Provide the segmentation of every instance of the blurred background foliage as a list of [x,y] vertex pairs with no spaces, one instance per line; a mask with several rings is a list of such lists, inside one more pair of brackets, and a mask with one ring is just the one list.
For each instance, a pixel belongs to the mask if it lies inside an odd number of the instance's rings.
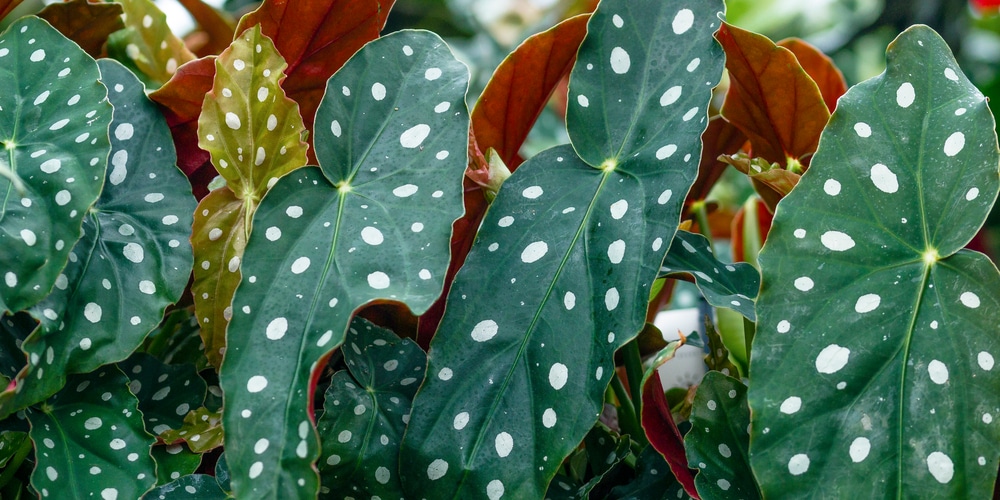
[[[995,116],[1000,110],[1000,24],[997,8],[1000,0],[727,0],[727,18],[732,24],[766,35],[775,41],[790,37],[802,38],[833,58],[851,86],[884,70],[884,50],[896,35],[913,24],[926,24],[938,31],[951,46],[961,66],[973,82],[989,97]],[[468,99],[472,105],[498,64],[527,36],[549,28],[565,18],[592,10],[598,0],[396,0],[385,32],[411,28],[429,29],[443,36],[472,70],[473,80]],[[523,149],[526,157],[551,146],[568,142],[559,105],[556,101],[539,119]],[[726,174],[710,196],[720,214],[733,214],[753,192],[744,176],[733,171]],[[176,34],[198,37],[197,27],[178,0],[155,0],[166,13]],[[973,246],[988,252],[995,261],[1000,257],[1000,210],[994,210],[986,227]],[[235,19],[256,7],[259,2],[252,0],[202,0]],[[60,0],[28,0],[19,8],[26,13],[36,12],[41,6]],[[719,226],[727,226],[724,215],[719,221]],[[727,237],[725,229],[718,236]]]

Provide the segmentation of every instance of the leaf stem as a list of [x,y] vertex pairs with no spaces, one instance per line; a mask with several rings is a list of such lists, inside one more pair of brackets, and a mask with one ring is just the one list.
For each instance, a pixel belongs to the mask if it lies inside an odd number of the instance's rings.
[[616,375],[611,378],[611,386],[619,402],[619,413],[618,415],[620,427],[624,434],[628,434],[635,441],[641,443],[646,443],[648,442],[641,426],[631,399],[619,376]]
[[696,220],[700,232],[708,241],[713,255],[715,255],[714,241],[712,236],[707,213],[706,204],[704,201],[699,201],[692,204],[691,208]]
[[33,449],[32,440],[26,435],[22,441],[20,446],[12,458],[8,463],[7,466],[0,475],[0,488],[5,487],[12,479],[21,465]]
[[641,416],[641,411],[642,381],[644,370],[642,365],[640,349],[638,343],[638,337],[625,344],[623,352],[626,372],[629,385],[631,399],[635,414]]

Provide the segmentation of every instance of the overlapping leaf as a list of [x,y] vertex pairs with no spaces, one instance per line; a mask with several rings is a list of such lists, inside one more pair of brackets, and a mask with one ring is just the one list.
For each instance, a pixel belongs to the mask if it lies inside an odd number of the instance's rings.
[[362,319],[354,319],[345,341],[344,360],[349,370],[336,373],[325,395],[325,411],[318,424],[318,431],[323,447],[319,464],[323,494],[349,492],[354,495],[387,498],[400,497],[402,493],[399,472],[399,448],[414,395],[423,378],[426,355],[414,342],[401,339],[392,332],[375,326]]
[[[573,146],[554,147],[525,162],[504,184],[486,216],[471,254],[454,282],[445,315],[430,350],[428,376],[414,403],[414,413],[403,442],[404,484],[408,494],[439,498],[490,497],[541,498],[560,464],[593,425],[602,407],[604,390],[613,371],[612,353],[642,330],[651,284],[677,226],[683,198],[695,177],[711,88],[721,75],[721,51],[710,35],[718,27],[721,2],[605,1],[592,16],[571,77],[568,127]],[[502,284],[484,291],[482,282]]]
[[312,128],[317,109],[324,94],[328,78],[344,65],[362,46],[378,37],[394,0],[289,0],[285,1],[266,1],[257,9],[241,19],[236,31],[238,34],[251,26],[260,25],[264,34],[273,40],[279,52],[289,64],[288,78],[282,85],[288,95],[299,104],[303,119],[314,135],[318,132]]
[[858,497],[877,492],[894,497],[988,497],[993,489],[1000,452],[1000,431],[993,417],[1000,412],[997,326],[1000,322],[1000,275],[986,256],[962,249],[975,234],[998,197],[1000,155],[992,117],[983,95],[965,78],[943,40],[928,27],[914,27],[901,34],[887,51],[887,72],[854,87],[842,97],[810,168],[796,189],[781,202],[760,262],[764,279],[758,303],[759,323],[753,349],[749,398],[753,419],[750,459],[765,495]]
[[202,460],[202,455],[194,453],[181,444],[152,447],[151,454],[156,462],[157,486],[161,486],[174,481],[180,478],[194,473],[200,467]]
[[200,31],[204,33],[206,41],[194,50],[201,56],[220,53],[227,48],[235,37],[234,28],[235,23],[232,18],[207,4],[202,0],[179,0],[180,4],[188,11],[197,24]]
[[83,219],[100,194],[109,149],[108,130],[113,108],[107,101],[107,90],[99,81],[99,71],[93,59],[45,22],[30,16],[13,24],[0,37],[0,149],[0,189],[6,194],[0,204],[0,267],[3,277],[0,287],[0,311],[20,311],[37,303],[51,291],[79,236]]
[[730,86],[721,114],[748,136],[753,148],[754,155],[783,165],[790,159],[799,160],[815,151],[820,135],[829,117],[829,112],[817,85],[803,69],[792,52],[776,45],[764,36],[723,23],[717,37],[726,52],[726,64],[730,77]]
[[85,498],[138,498],[156,483],[155,464],[149,452],[154,440],[144,431],[142,417],[135,398],[127,389],[128,379],[115,366],[105,366],[94,372],[69,377],[65,388],[38,408],[28,411],[28,418],[31,423],[30,437],[36,444],[36,465],[31,477],[32,487],[44,497]]
[[708,302],[715,307],[733,309],[752,321],[755,319],[754,302],[758,292],[760,277],[754,266],[744,263],[726,264],[716,259],[707,238],[699,234],[682,231],[678,231],[660,270],[661,275],[668,276],[679,274],[687,274],[693,276],[697,285]]
[[226,396],[224,423],[229,443],[272,443],[259,454],[249,447],[228,448],[234,494],[241,498],[284,498],[315,494],[319,481],[311,464],[320,454],[311,422],[312,376],[324,355],[343,341],[353,310],[376,299],[403,302],[419,315],[439,296],[447,264],[452,222],[462,214],[462,178],[465,167],[469,124],[464,102],[469,73],[436,35],[420,31],[392,34],[366,46],[329,81],[326,96],[317,116],[316,144],[321,167],[300,169],[279,180],[258,208],[242,266],[243,279],[233,300],[234,315],[228,330],[227,358],[220,376]]
[[201,500],[225,500],[230,497],[222,490],[214,476],[204,474],[193,474],[181,477],[167,484],[157,487],[142,497],[145,500],[188,500],[194,498]]
[[194,201],[185,178],[176,167],[167,127],[153,104],[146,99],[142,84],[123,66],[111,60],[100,61],[101,77],[111,91],[108,97],[116,109],[111,128],[112,159],[103,191],[95,207],[87,211],[83,226],[84,237],[73,247],[67,267],[58,275],[52,293],[30,310],[42,324],[21,346],[30,362],[19,375],[17,389],[0,394],[0,414],[7,414],[48,397],[61,388],[67,374],[88,372],[99,366],[126,358],[159,322],[167,306],[179,299],[190,275],[191,251],[188,239]]
[[793,53],[802,68],[816,84],[828,109],[831,113],[835,110],[837,101],[847,90],[847,84],[843,75],[833,62],[831,58],[812,45],[798,38],[790,38],[780,41],[775,45],[787,49]]
[[72,0],[64,3],[51,4],[37,14],[44,19],[65,36],[75,42],[91,56],[96,58],[101,56],[110,33],[126,28],[122,18],[123,9],[121,5],[116,3],[92,3],[87,0]]
[[618,486],[611,491],[606,499],[613,500],[668,499],[689,500],[694,497],[687,495],[681,485],[670,473],[669,469],[662,456],[652,447],[648,446],[643,450],[636,463],[636,476],[635,480],[626,485]]
[[108,39],[107,50],[109,55],[132,69],[152,88],[156,88],[171,79],[178,67],[194,59],[194,54],[189,51],[182,40],[172,33],[167,23],[166,16],[151,0],[115,0],[124,8],[125,29],[114,33]]
[[233,313],[231,306],[233,295],[241,277],[240,264],[249,234],[254,211],[270,185],[287,173],[306,164],[305,130],[295,102],[286,97],[281,87],[287,65],[268,38],[256,26],[244,32],[217,58],[213,89],[205,97],[199,121],[199,146],[210,153],[214,165],[227,184],[202,200],[196,211],[192,242],[196,250],[192,290],[206,355],[213,365],[220,366],[224,352],[226,327]]
[[165,431],[161,436],[164,441],[170,443],[185,442],[194,453],[204,453],[219,447],[223,445],[223,430],[221,424],[222,416],[220,411],[212,411],[204,407],[201,407],[188,413],[184,416],[183,423],[178,429]]
[[703,379],[696,392],[690,417],[691,429],[685,437],[684,442],[690,467],[699,471],[695,478],[696,489],[703,500],[741,498],[747,499],[761,498],[750,468],[748,453],[750,416],[746,401],[746,385],[717,371],[709,371]]
[[155,437],[171,429],[180,429],[184,422],[185,417],[189,412],[201,405],[206,393],[206,384],[198,375],[191,364],[167,365],[155,357],[142,353],[136,353],[119,364],[119,368],[128,375],[130,391],[139,399],[139,408],[142,412],[147,431]]

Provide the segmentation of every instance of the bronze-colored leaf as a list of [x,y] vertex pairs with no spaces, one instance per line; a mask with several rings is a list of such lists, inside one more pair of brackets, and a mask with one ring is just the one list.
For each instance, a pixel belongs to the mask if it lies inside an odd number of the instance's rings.
[[847,84],[844,76],[829,57],[810,44],[798,38],[788,38],[777,43],[778,47],[783,47],[791,51],[796,57],[802,67],[817,85],[830,112],[835,110],[837,99],[847,91]]
[[229,46],[235,35],[234,24],[228,16],[199,0],[178,0],[181,5],[190,13],[204,34],[203,40],[194,51],[197,55],[202,56],[217,54]]
[[51,4],[38,13],[38,17],[44,19],[65,36],[75,42],[92,57],[97,58],[101,57],[104,52],[104,46],[110,34],[126,27],[122,17],[123,9],[121,5],[116,3],[91,3],[86,0],[71,0],[64,3]]

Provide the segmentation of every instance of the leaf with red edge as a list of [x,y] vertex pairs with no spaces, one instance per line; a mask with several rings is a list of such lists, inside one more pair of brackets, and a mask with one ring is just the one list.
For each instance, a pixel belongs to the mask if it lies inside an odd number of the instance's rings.
[[847,91],[847,84],[843,75],[830,58],[812,45],[798,38],[789,38],[777,42],[777,46],[785,48],[792,52],[796,57],[803,69],[817,85],[830,112],[835,111],[837,99]]
[[65,36],[75,42],[85,51],[94,58],[100,57],[110,34],[126,27],[122,19],[123,9],[121,5],[116,3],[91,3],[86,0],[72,0],[65,3],[51,4],[37,14]]
[[[326,81],[356,52],[368,42],[377,38],[393,1],[389,0],[267,0],[256,10],[244,16],[235,31],[239,33],[259,23],[264,34],[273,40],[279,52],[288,63],[287,78],[281,85],[291,98],[299,103],[303,121],[313,134],[312,127],[317,108],[326,88]],[[314,156],[310,151],[311,162]]]
[[548,30],[529,37],[509,55],[497,68],[476,104],[472,114],[472,123],[475,136],[482,151],[493,147],[512,171],[522,162],[517,153],[555,88],[573,66],[579,46],[587,32],[588,15],[581,15],[565,20]]
[[195,196],[200,199],[208,194],[207,184],[217,175],[211,164],[209,153],[198,146],[197,128],[204,97],[212,88],[215,74],[215,56],[208,56],[182,65],[168,82],[149,95],[152,100],[158,103],[170,127],[178,157],[178,165],[191,181]]
[[756,156],[783,164],[789,159],[800,159],[815,152],[820,135],[828,120],[830,114],[816,84],[802,68],[792,52],[776,45],[764,36],[723,23],[716,36],[726,52],[726,67],[729,72],[731,84],[722,109],[722,115],[748,136]]
[[672,342],[659,353],[646,373],[642,383],[642,405],[641,424],[650,443],[665,459],[674,475],[682,485],[685,491],[694,498],[700,498],[695,488],[694,475],[688,467],[683,438],[673,418],[657,369],[675,356],[677,349],[685,343],[683,337],[681,341]]

